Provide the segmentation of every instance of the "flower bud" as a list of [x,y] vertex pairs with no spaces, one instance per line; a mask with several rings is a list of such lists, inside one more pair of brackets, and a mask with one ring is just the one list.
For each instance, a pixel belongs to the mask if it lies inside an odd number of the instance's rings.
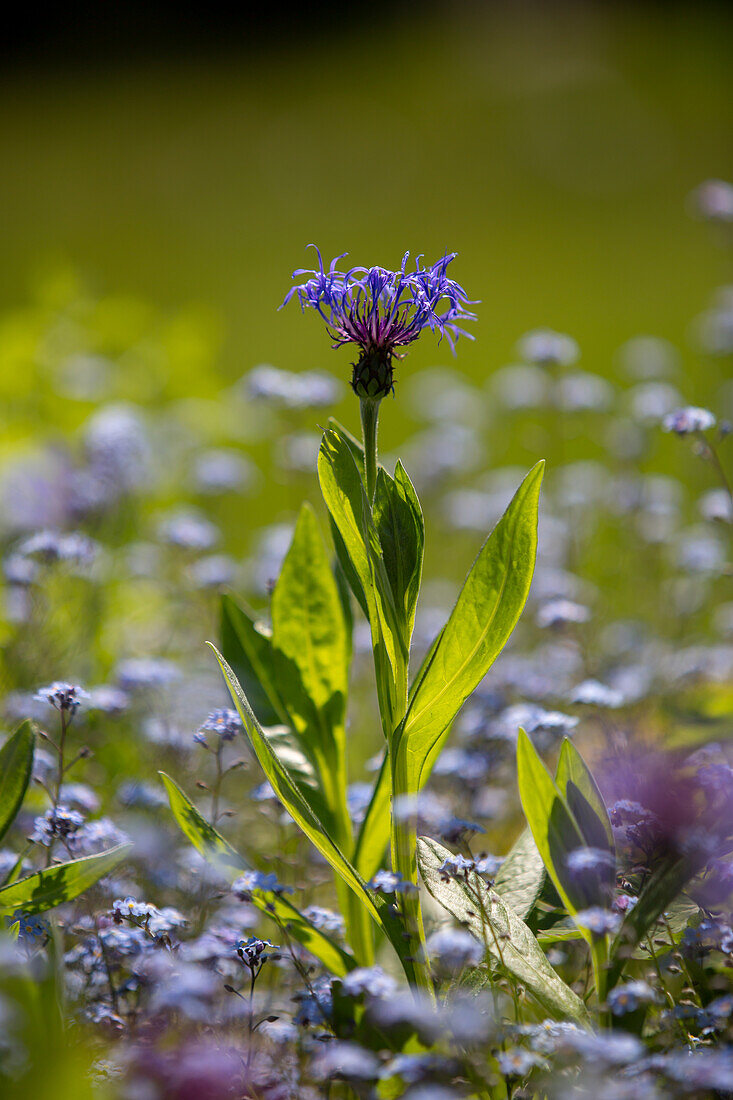
[[373,347],[363,351],[359,359],[353,366],[353,372],[351,385],[354,392],[358,397],[379,400],[391,393],[394,389],[393,376],[392,355],[377,347]]

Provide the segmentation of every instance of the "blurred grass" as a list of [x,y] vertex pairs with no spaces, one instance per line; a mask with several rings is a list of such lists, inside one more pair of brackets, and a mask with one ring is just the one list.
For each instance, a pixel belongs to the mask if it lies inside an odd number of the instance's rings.
[[[4,230],[0,307],[22,304],[34,275],[68,261],[103,287],[167,305],[193,300],[222,312],[226,337],[222,363],[229,377],[262,360],[297,369],[323,365],[346,371],[347,352],[331,356],[317,321],[275,312],[306,244],[316,240],[327,256],[348,250],[355,262],[396,264],[405,248],[432,257],[447,247],[460,253],[455,274],[481,302],[476,344],[460,348],[459,368],[478,379],[509,358],[516,339],[524,330],[544,323],[577,336],[588,368],[609,373],[612,348],[640,330],[684,342],[687,321],[702,305],[723,268],[705,231],[685,215],[685,196],[701,178],[733,172],[731,75],[727,45],[732,19],[723,7],[548,5],[447,6],[425,19],[383,21],[343,40],[334,35],[248,53],[142,63],[5,72],[0,137],[4,154],[0,185]],[[409,358],[407,371],[447,357],[425,341]],[[690,399],[704,400],[707,380],[695,377]]]

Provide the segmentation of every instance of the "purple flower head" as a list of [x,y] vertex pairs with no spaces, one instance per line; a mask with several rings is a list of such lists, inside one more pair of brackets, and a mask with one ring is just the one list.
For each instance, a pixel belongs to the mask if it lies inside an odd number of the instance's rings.
[[346,254],[336,257],[325,271],[320,251],[316,248],[319,264],[318,270],[297,269],[292,278],[306,277],[304,281],[292,288],[285,297],[283,307],[296,293],[303,310],[308,307],[316,310],[323,318],[336,348],[346,344],[356,344],[362,352],[353,370],[352,387],[358,396],[378,400],[393,391],[393,357],[399,357],[398,349],[415,341],[425,328],[447,337],[452,349],[459,335],[469,335],[456,322],[476,319],[475,314],[467,308],[472,302],[459,284],[447,276],[447,268],[457,254],[447,253],[431,267],[425,267],[418,256],[413,272],[406,270],[410,253],[405,253],[399,270],[393,271],[379,267],[354,267],[345,272],[338,271],[335,266]]

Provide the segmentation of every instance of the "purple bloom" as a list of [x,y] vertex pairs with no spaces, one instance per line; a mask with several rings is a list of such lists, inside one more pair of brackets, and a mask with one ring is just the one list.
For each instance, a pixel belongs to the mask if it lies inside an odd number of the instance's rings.
[[475,314],[466,308],[471,302],[461,286],[447,276],[447,268],[457,254],[447,253],[433,265],[425,268],[418,256],[413,273],[407,271],[408,253],[404,255],[400,269],[393,271],[379,267],[354,267],[345,272],[337,271],[336,266],[343,255],[335,258],[326,272],[320,252],[316,247],[319,263],[317,270],[297,269],[292,278],[305,277],[305,281],[293,287],[285,297],[284,306],[296,293],[303,310],[308,307],[316,310],[325,321],[336,348],[346,344],[356,344],[361,350],[360,358],[354,366],[352,389],[362,398],[381,399],[393,390],[393,357],[398,354],[397,349],[412,343],[426,328],[447,338],[452,348],[459,335],[469,335],[455,322],[476,319]]

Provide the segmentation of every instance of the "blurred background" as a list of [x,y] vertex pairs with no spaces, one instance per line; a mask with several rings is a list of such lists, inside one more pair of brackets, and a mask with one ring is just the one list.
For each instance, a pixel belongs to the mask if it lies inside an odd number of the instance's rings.
[[[478,321],[456,352],[424,335],[398,367],[396,398],[382,402],[381,443],[388,465],[399,452],[419,491],[427,519],[426,564],[414,646],[424,652],[451,608],[461,578],[528,467],[546,457],[538,561],[529,606],[508,649],[464,712],[430,787],[487,829],[486,846],[505,853],[519,826],[513,744],[521,721],[546,752],[572,731],[593,760],[617,742],[729,743],[733,702],[730,456],[724,421],[733,419],[733,188],[704,180],[733,180],[733,8],[721,3],[466,3],[272,4],[266,13],[182,3],[174,11],[152,2],[17,8],[0,41],[0,556],[0,690],[4,730],[26,717],[54,721],[40,685],[66,679],[90,690],[73,732],[94,755],[79,771],[89,805],[111,815],[138,843],[133,883],[115,891],[190,905],[189,878],[155,773],[162,766],[189,790],[212,771],[196,733],[211,709],[229,702],[204,640],[218,637],[218,590],[229,584],[263,614],[302,499],[320,500],[314,470],[320,428],[332,414],[357,431],[348,347],[334,352],[318,316],[281,305],[295,268],[311,266],[310,241],[355,265],[398,266],[406,249],[432,263],[447,250],[459,253],[451,272],[477,302]],[[226,787],[244,851],[282,858],[282,881],[301,882],[303,848],[280,848],[260,770],[251,760],[244,781]],[[349,745],[356,817],[381,736],[373,702],[368,630],[357,621]],[[40,1083],[21,1082],[17,1096],[81,1096],[77,1065],[49,1055],[43,1028],[29,1047]],[[707,406],[712,414],[693,441],[662,430],[664,416],[685,405]],[[16,832],[26,838],[46,803],[35,786]]]
[[[0,271],[0,497],[6,541],[43,527],[73,527],[85,506],[70,501],[71,474],[98,437],[108,441],[120,407],[138,425],[153,456],[132,528],[102,534],[114,544],[154,531],[165,509],[183,503],[204,509],[222,533],[218,548],[240,561],[256,551],[262,526],[290,522],[302,496],[318,497],[312,470],[318,428],[332,412],[354,429],[358,412],[348,389],[350,349],[333,350],[317,316],[279,308],[295,267],[311,265],[305,246],[316,241],[326,258],[348,251],[351,263],[397,265],[407,249],[431,262],[446,250],[458,251],[453,274],[479,302],[475,341],[461,340],[456,355],[424,337],[398,369],[397,398],[383,404],[382,439],[386,455],[400,447],[420,488],[474,478],[464,499],[425,498],[429,518],[483,531],[497,512],[483,477],[494,467],[520,471],[545,455],[553,478],[580,461],[683,475],[696,493],[715,485],[715,478],[657,426],[674,404],[708,404],[730,415],[731,303],[718,288],[731,278],[730,222],[705,223],[691,194],[702,180],[733,175],[730,8],[723,4],[374,3],[368,11],[334,4],[278,6],[278,13],[226,15],[213,6],[182,5],[173,16],[158,4],[76,5],[41,21],[21,11],[3,44],[0,199],[4,251]],[[553,398],[537,372],[516,371],[522,334],[544,326],[570,335],[578,345],[577,380]],[[629,574],[617,515],[603,545],[584,543],[572,566],[601,584]],[[264,363],[290,372],[327,371],[335,380],[322,401],[273,396],[273,381],[250,373]],[[438,532],[429,543],[428,572],[464,573],[471,551],[457,563]],[[619,486],[599,483],[586,471],[585,498],[613,502]],[[194,473],[203,453],[224,448],[228,454],[208,477]],[[636,611],[638,591],[612,595]]]

